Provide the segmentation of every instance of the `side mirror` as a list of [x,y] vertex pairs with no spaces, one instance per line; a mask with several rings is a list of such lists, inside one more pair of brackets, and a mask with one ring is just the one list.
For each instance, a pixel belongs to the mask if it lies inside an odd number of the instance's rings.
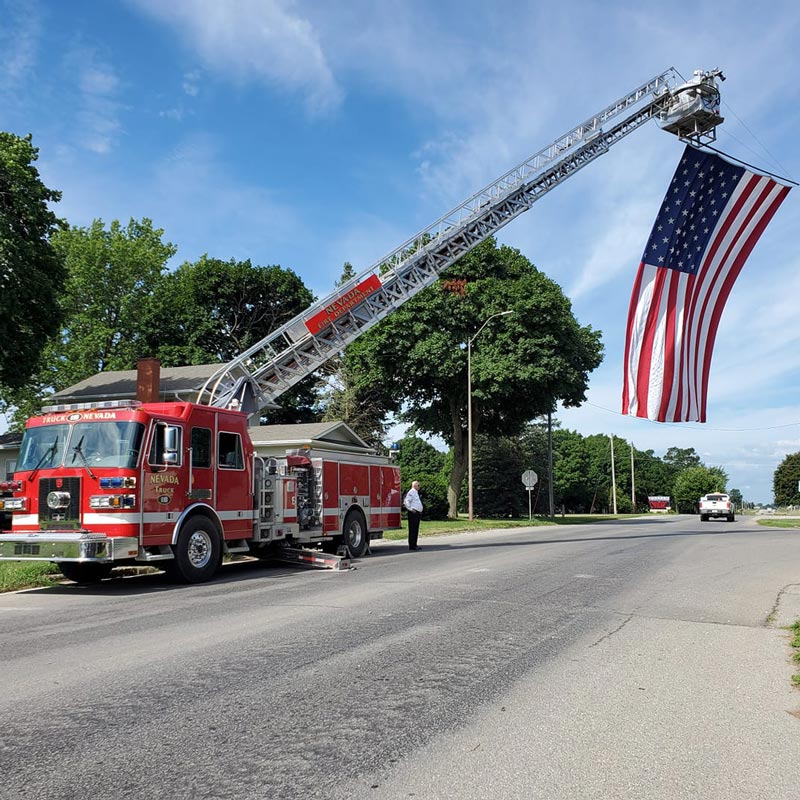
[[164,434],[164,451],[177,451],[179,444],[179,431],[180,429],[175,426],[166,426]]

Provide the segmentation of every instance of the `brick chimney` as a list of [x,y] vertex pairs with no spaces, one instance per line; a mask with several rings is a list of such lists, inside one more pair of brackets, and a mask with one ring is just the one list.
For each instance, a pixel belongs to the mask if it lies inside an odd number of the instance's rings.
[[160,361],[155,358],[144,358],[137,361],[137,386],[136,399],[143,403],[154,402],[158,402],[160,398]]

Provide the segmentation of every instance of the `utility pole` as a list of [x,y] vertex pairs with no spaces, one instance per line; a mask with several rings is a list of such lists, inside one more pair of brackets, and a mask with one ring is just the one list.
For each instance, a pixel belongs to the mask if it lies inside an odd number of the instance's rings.
[[634,468],[634,446],[632,441],[630,446],[631,468],[631,490],[632,508],[634,515],[637,509],[636,506],[635,483]]
[[554,504],[553,481],[553,468],[552,445],[552,413],[550,410],[548,413],[548,481],[549,503],[549,510],[550,520],[554,519]]
[[617,515],[616,485],[615,470],[614,447],[614,438],[613,433],[610,435],[611,453],[611,468],[612,482],[613,514]]

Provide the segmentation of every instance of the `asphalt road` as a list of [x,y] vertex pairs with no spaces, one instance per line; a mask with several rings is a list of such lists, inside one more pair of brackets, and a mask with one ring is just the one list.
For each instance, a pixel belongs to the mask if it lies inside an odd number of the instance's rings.
[[401,542],[383,542],[350,573],[313,572],[251,564],[227,564],[216,583],[190,587],[171,586],[160,576],[126,578],[89,589],[73,585],[0,597],[0,798],[243,798],[353,798],[566,799],[585,798],[790,800],[800,796],[800,692],[792,687],[787,633],[780,626],[800,615],[800,532],[759,528],[743,518],[731,523],[672,517],[570,527],[516,530],[423,539],[424,550],[410,554]]

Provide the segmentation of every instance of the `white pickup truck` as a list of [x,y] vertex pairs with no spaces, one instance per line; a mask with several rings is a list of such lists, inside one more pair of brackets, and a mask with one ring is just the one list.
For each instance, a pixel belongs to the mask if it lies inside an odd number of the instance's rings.
[[699,508],[700,518],[703,523],[711,517],[717,518],[724,517],[730,522],[735,521],[735,514],[734,507],[728,495],[723,493],[710,493],[700,498],[699,503]]

